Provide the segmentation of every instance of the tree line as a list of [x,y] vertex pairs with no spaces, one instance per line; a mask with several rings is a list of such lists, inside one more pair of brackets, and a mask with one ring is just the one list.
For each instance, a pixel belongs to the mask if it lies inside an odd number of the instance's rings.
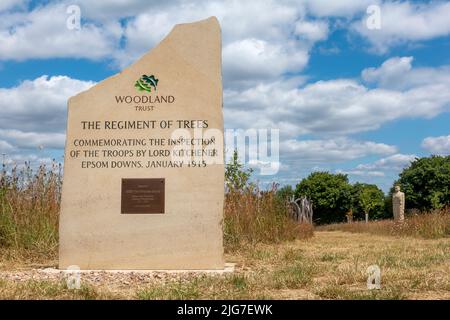
[[290,186],[286,186],[278,190],[278,195],[284,198],[305,196],[312,200],[314,211],[314,219],[316,223],[330,223],[346,221],[346,217],[350,214],[356,219],[362,220],[367,213],[370,219],[380,219],[392,217],[392,195],[395,185],[399,185],[405,194],[406,200],[406,209],[416,209],[422,211],[426,211],[434,209],[440,209],[450,206],[450,156],[432,156],[421,158],[417,158],[406,168],[400,173],[387,195],[375,184],[360,183],[350,184],[346,174],[335,174],[328,172],[314,172],[299,182],[294,189]]

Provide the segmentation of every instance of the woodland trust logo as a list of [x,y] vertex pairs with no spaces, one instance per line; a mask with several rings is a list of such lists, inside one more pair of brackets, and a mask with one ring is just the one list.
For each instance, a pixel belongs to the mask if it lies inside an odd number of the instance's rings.
[[148,76],[146,75],[142,75],[142,77],[138,79],[135,83],[135,88],[139,91],[141,91],[152,92],[152,88],[156,91],[158,83],[159,80],[153,75]]
[[[175,97],[172,95],[151,95],[143,94],[141,95],[124,95],[120,96],[116,95],[115,98],[117,104],[134,104],[136,111],[153,111],[156,104],[171,104],[175,102]],[[146,92],[150,93],[157,90],[157,86],[159,81],[153,74],[149,76],[144,74],[136,81],[134,87],[140,92]]]

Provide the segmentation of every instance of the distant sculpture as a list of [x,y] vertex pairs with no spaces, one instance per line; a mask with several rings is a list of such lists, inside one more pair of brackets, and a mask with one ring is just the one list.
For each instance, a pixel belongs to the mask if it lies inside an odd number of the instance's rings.
[[393,207],[394,220],[400,222],[404,221],[405,201],[405,195],[404,193],[400,191],[400,186],[396,185],[398,186],[395,186],[395,192],[392,197]]
[[347,223],[352,223],[353,221],[353,211],[351,207],[347,213],[346,212]]
[[301,223],[313,223],[313,210],[312,201],[311,201],[306,197],[305,196],[297,199],[295,199],[293,195],[292,197],[289,201],[289,205],[291,210],[291,215],[293,219]]

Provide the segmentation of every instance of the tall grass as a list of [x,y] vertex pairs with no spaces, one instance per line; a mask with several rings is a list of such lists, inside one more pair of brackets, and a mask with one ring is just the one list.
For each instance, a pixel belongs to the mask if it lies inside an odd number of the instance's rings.
[[4,163],[0,176],[0,247],[32,251],[34,255],[39,254],[50,256],[56,255],[58,243],[58,221],[62,178],[61,171],[61,165],[54,163],[49,167],[42,165],[34,171],[28,162],[22,167],[13,166],[9,171]]
[[382,235],[402,236],[419,237],[417,238],[433,239],[445,237],[450,237],[450,208],[444,208],[446,209],[435,210],[425,213],[415,213],[408,215],[403,223],[398,223],[393,220],[387,220],[373,221],[368,223],[362,222],[347,223],[331,224],[317,227],[316,230],[329,231],[343,231],[359,233],[366,233]]
[[[60,164],[54,163],[50,166],[41,165],[35,170],[27,163],[19,169],[16,165],[10,169],[4,165],[0,174],[0,248],[9,248],[16,249],[21,252],[55,258],[58,244],[58,226],[62,178],[62,168]],[[313,232],[312,226],[308,224],[300,224],[294,221],[288,216],[286,204],[276,196],[276,184],[269,190],[263,191],[252,184],[238,191],[234,190],[226,193],[224,208],[224,243],[227,251],[234,250],[245,244],[254,244],[259,242],[273,243],[300,238],[307,238],[312,236]]]
[[240,190],[231,190],[225,194],[224,217],[224,235],[225,249],[229,251],[236,249],[245,244],[253,244],[261,242],[266,243],[275,243],[287,240],[293,240],[299,238],[310,238],[313,234],[313,227],[309,224],[300,224],[294,221],[288,216],[286,204],[276,196],[276,185],[272,185],[271,190],[263,191],[254,185],[250,185]]

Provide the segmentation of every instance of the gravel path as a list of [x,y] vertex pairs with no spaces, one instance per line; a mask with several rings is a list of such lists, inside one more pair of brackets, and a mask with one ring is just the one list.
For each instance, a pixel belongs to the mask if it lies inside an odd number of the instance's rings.
[[[225,270],[211,271],[122,271],[118,270],[110,271],[83,271],[79,272],[80,278],[82,283],[86,283],[97,286],[106,286],[112,288],[136,287],[156,283],[175,281],[182,281],[191,280],[195,277],[200,277],[206,274],[221,276],[219,275],[230,273],[234,271],[234,264],[227,264]],[[67,271],[50,268],[44,269],[19,270],[15,271],[0,271],[0,279],[18,282],[25,282],[33,280],[38,281],[50,281],[55,282],[67,280],[70,276],[72,278],[78,273],[75,271]]]

